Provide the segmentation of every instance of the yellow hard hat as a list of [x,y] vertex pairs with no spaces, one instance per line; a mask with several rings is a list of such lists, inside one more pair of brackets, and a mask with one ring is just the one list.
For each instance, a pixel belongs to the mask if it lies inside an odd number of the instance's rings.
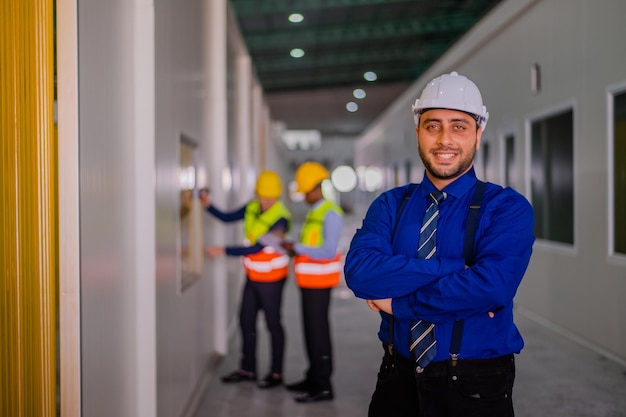
[[327,169],[319,163],[313,162],[304,162],[298,169],[295,174],[295,181],[297,185],[296,193],[307,193],[311,191],[324,180],[329,178],[329,173]]
[[257,179],[255,191],[259,198],[266,198],[271,199],[280,197],[282,193],[282,183],[279,176],[276,172],[272,171],[264,171],[259,174]]

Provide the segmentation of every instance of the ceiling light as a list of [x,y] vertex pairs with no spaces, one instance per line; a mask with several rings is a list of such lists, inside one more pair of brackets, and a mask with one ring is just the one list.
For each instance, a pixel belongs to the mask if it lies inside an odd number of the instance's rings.
[[366,97],[366,91],[360,88],[358,88],[353,91],[353,96],[358,99],[362,99]]
[[290,51],[290,55],[294,58],[300,58],[304,56],[305,54],[304,50],[300,48],[295,48]]
[[361,190],[366,191],[372,192],[380,189],[383,185],[383,173],[381,169],[375,166],[371,167],[365,167],[361,166],[356,168],[357,175],[359,179],[359,186]]
[[283,141],[290,150],[301,149],[319,149],[321,146],[321,131],[313,129],[308,130],[300,129],[288,129],[283,131],[281,136]]
[[304,16],[302,14],[298,13],[294,13],[290,15],[289,14],[288,20],[292,23],[299,23],[303,21],[304,20]]
[[352,167],[345,165],[341,165],[334,169],[331,175],[331,180],[334,186],[338,191],[343,192],[347,192],[352,191],[355,187],[357,183],[357,177],[356,173]]
[[358,109],[358,105],[354,102],[348,102],[346,105],[346,109],[350,112],[356,112]]
[[371,82],[377,80],[377,75],[375,72],[371,71],[368,71],[363,74],[365,80]]

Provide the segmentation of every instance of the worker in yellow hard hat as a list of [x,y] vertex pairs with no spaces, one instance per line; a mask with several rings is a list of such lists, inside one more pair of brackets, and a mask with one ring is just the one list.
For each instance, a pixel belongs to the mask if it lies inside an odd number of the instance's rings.
[[[201,200],[208,212],[223,222],[244,221],[245,246],[208,246],[205,253],[212,258],[225,255],[243,257],[243,264],[246,274],[246,279],[240,309],[240,327],[243,341],[241,361],[239,369],[221,378],[224,383],[255,381],[260,388],[271,388],[282,384],[282,377],[285,337],[281,311],[283,288],[288,274],[289,258],[285,250],[280,247],[280,242],[289,230],[291,225],[291,214],[280,200],[282,193],[282,183],[277,173],[273,171],[262,171],[257,179],[255,190],[256,198],[237,210],[227,213],[221,211],[211,204],[208,193],[202,193]],[[271,359],[270,370],[266,377],[257,381],[256,358],[256,327],[258,310],[263,310],[271,340]]]
[[304,193],[306,203],[312,206],[306,216],[298,243],[283,242],[282,246],[294,257],[294,271],[297,283],[301,290],[301,302],[304,334],[309,366],[302,381],[288,385],[287,390],[302,392],[294,400],[304,403],[331,400],[334,396],[331,380],[333,368],[330,326],[328,315],[329,311],[331,289],[339,283],[342,266],[338,246],[343,227],[343,210],[333,202],[324,198],[322,191],[322,183],[329,178],[329,171],[317,162],[306,162],[299,167],[295,174],[296,192]]

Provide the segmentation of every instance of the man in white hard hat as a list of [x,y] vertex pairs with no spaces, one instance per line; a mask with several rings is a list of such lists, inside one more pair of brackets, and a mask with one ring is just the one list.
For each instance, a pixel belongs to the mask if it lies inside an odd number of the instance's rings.
[[344,268],[346,281],[357,297],[365,299],[372,310],[380,312],[381,324],[378,335],[385,351],[376,386],[369,408],[369,416],[392,416],[450,417],[463,416],[500,417],[513,416],[512,391],[515,374],[514,356],[523,348],[523,340],[513,321],[513,298],[529,263],[533,242],[533,211],[528,201],[514,190],[477,180],[473,164],[489,116],[478,87],[466,77],[453,72],[436,78],[427,84],[413,108],[419,154],[426,169],[421,183],[397,187],[382,194],[371,205],[361,227],[352,240]]

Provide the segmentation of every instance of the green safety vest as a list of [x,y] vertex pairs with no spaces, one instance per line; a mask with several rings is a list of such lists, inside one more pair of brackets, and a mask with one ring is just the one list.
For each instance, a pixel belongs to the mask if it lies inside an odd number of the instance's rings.
[[288,222],[288,231],[291,226],[291,214],[281,201],[277,201],[267,210],[262,213],[259,201],[255,199],[248,203],[245,210],[244,219],[244,234],[249,244],[254,245],[261,236],[265,235],[274,224],[281,218],[286,218]]
[[329,211],[333,211],[342,216],[344,214],[342,209],[333,202],[325,199],[319,206],[309,211],[306,217],[300,236],[300,243],[304,244],[304,245],[317,247],[322,246],[324,242],[323,237],[323,225],[324,219]]
[[[335,257],[331,259],[314,259],[304,255],[297,255],[294,259],[294,272],[297,284],[302,288],[309,288],[313,289],[330,288],[339,285],[341,269],[341,254],[337,253]],[[318,247],[324,244],[323,229],[324,218],[332,210],[343,217],[343,210],[331,201],[325,200],[319,206],[314,209],[310,210],[306,217],[305,222],[300,235],[300,243],[309,246]]]
[[[243,263],[246,273],[250,280],[260,282],[272,282],[285,279],[288,274],[289,259],[289,255],[278,253],[273,247],[265,246],[263,250],[243,257]],[[289,212],[282,202],[278,201],[271,206],[267,211],[261,212],[260,204],[258,200],[253,200],[246,207],[244,215],[244,230],[246,238],[251,245],[256,244],[259,238],[269,232],[270,227],[276,223],[280,218],[286,218],[288,222],[287,229],[291,228],[291,216]]]

